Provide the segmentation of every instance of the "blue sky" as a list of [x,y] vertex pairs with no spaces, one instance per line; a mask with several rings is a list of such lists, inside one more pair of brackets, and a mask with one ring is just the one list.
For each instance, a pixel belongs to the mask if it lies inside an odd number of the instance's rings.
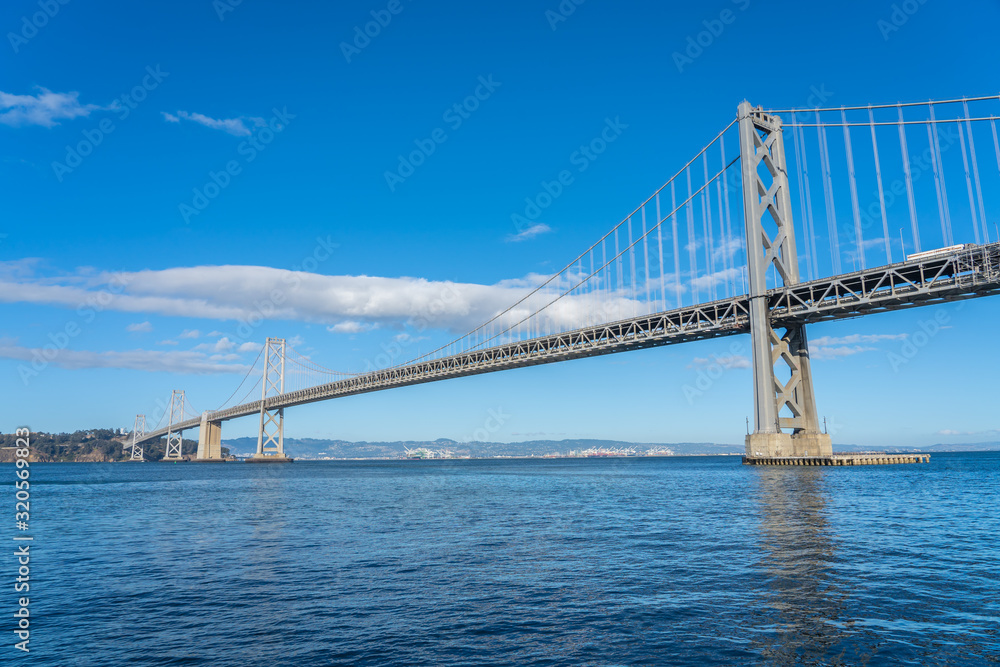
[[[217,408],[239,383],[266,336],[282,336],[324,367],[356,372],[401,341],[399,360],[427,351],[473,325],[480,310],[500,307],[535,277],[557,271],[639,204],[732,120],[743,98],[770,108],[875,104],[996,94],[998,2],[940,3],[853,2],[825,5],[747,0],[698,3],[604,2],[303,2],[182,0],[168,3],[14,2],[0,9],[0,169],[2,173],[0,371],[5,377],[1,431],[23,424],[47,431],[130,424],[136,413],[154,414],[172,389],[184,389],[197,410]],[[752,402],[747,339],[740,337],[448,381],[289,409],[286,435],[364,440],[470,438],[499,410],[505,417],[490,439],[597,437],[641,441],[741,441]],[[987,299],[810,327],[811,341],[830,350],[814,363],[819,409],[834,426],[834,442],[880,445],[997,440],[997,301]],[[527,226],[511,219],[562,170],[574,170],[573,182]],[[438,297],[447,280],[461,286],[465,308],[436,313],[427,331],[413,331],[413,314]],[[311,273],[259,327],[240,325],[274,289],[287,288],[290,270]],[[612,123],[620,129],[606,151],[581,164],[579,150]],[[936,333],[901,365],[891,360],[917,332],[930,327]],[[226,423],[223,437],[255,435],[255,418]],[[435,148],[411,173],[399,160],[421,146]],[[52,361],[30,367],[34,352],[48,344],[59,347]],[[375,37],[355,41],[366,22],[383,21]],[[958,209],[964,192],[956,180],[949,191]],[[980,160],[986,172],[992,146],[982,145]],[[700,32],[705,46],[687,51]]]

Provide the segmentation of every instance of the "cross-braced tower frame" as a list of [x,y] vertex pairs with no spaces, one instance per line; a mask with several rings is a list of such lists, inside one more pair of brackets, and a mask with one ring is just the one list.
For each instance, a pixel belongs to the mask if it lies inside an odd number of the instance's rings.
[[165,456],[163,460],[180,460],[182,456],[183,431],[175,430],[175,425],[179,424],[185,420],[185,392],[182,390],[173,390],[169,410],[169,417]]
[[145,435],[146,429],[146,424],[145,415],[137,415],[135,419],[132,435],[131,451],[130,456],[130,461],[144,461],[142,445],[137,441]]
[[746,438],[746,456],[830,456],[832,452],[829,435],[820,434],[805,327],[800,324],[775,328],[771,326],[768,298],[767,272],[773,265],[776,278],[786,287],[800,282],[781,119],[743,102],[738,109],[746,233],[754,385],[755,431]]
[[271,409],[267,407],[268,397],[284,394],[285,362],[285,339],[268,337],[263,355],[264,361],[258,445],[254,459],[286,459],[283,444],[283,408]]

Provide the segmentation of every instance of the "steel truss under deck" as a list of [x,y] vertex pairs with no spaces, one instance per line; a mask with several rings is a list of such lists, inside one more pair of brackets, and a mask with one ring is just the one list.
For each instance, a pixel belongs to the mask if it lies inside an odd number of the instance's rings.
[[[592,356],[597,356],[750,332],[749,297],[741,296],[606,324],[377,371],[332,383],[283,394],[207,414],[208,421],[221,421],[302,404],[416,384]],[[1000,294],[1000,242],[957,252],[953,254],[884,266],[774,289],[766,292],[771,324],[774,328],[814,323]],[[175,431],[198,427],[201,417],[170,426]],[[162,437],[169,430],[165,428],[138,437],[137,443]]]

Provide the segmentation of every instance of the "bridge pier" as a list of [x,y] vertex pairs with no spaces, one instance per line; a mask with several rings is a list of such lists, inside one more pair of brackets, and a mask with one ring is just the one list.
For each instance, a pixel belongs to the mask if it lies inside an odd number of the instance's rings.
[[207,417],[208,413],[203,413],[199,433],[199,441],[196,460],[201,462],[218,461],[223,461],[221,450],[221,421],[209,421]]
[[746,457],[783,457],[832,456],[832,445],[829,435],[820,432],[805,328],[804,324],[785,325],[783,333],[776,330],[771,322],[767,278],[768,269],[774,268],[775,288],[799,283],[799,273],[781,120],[743,102],[738,109],[750,305],[749,310],[754,384],[755,430],[746,437]]

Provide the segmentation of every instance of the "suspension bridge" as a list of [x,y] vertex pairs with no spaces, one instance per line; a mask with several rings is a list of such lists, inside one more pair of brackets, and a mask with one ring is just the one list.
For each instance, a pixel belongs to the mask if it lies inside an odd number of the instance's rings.
[[[286,407],[428,382],[731,335],[751,334],[754,428],[746,438],[747,462],[832,457],[831,437],[820,430],[806,332],[807,324],[1000,294],[1000,143],[996,128],[1000,96],[852,107],[768,110],[742,103],[735,119],[645,201],[557,273],[530,288],[517,301],[450,343],[409,361],[358,375],[334,371],[295,351],[283,338],[269,338],[234,394],[219,409],[197,413],[181,391],[174,391],[157,425],[147,429],[144,415],[137,416],[128,446],[133,459],[143,460],[143,443],[166,437],[166,460],[182,460],[183,431],[199,428],[198,461],[221,460],[221,424],[235,418],[257,416],[259,423],[256,461],[285,461],[283,430]],[[993,149],[981,171],[978,150]]]

